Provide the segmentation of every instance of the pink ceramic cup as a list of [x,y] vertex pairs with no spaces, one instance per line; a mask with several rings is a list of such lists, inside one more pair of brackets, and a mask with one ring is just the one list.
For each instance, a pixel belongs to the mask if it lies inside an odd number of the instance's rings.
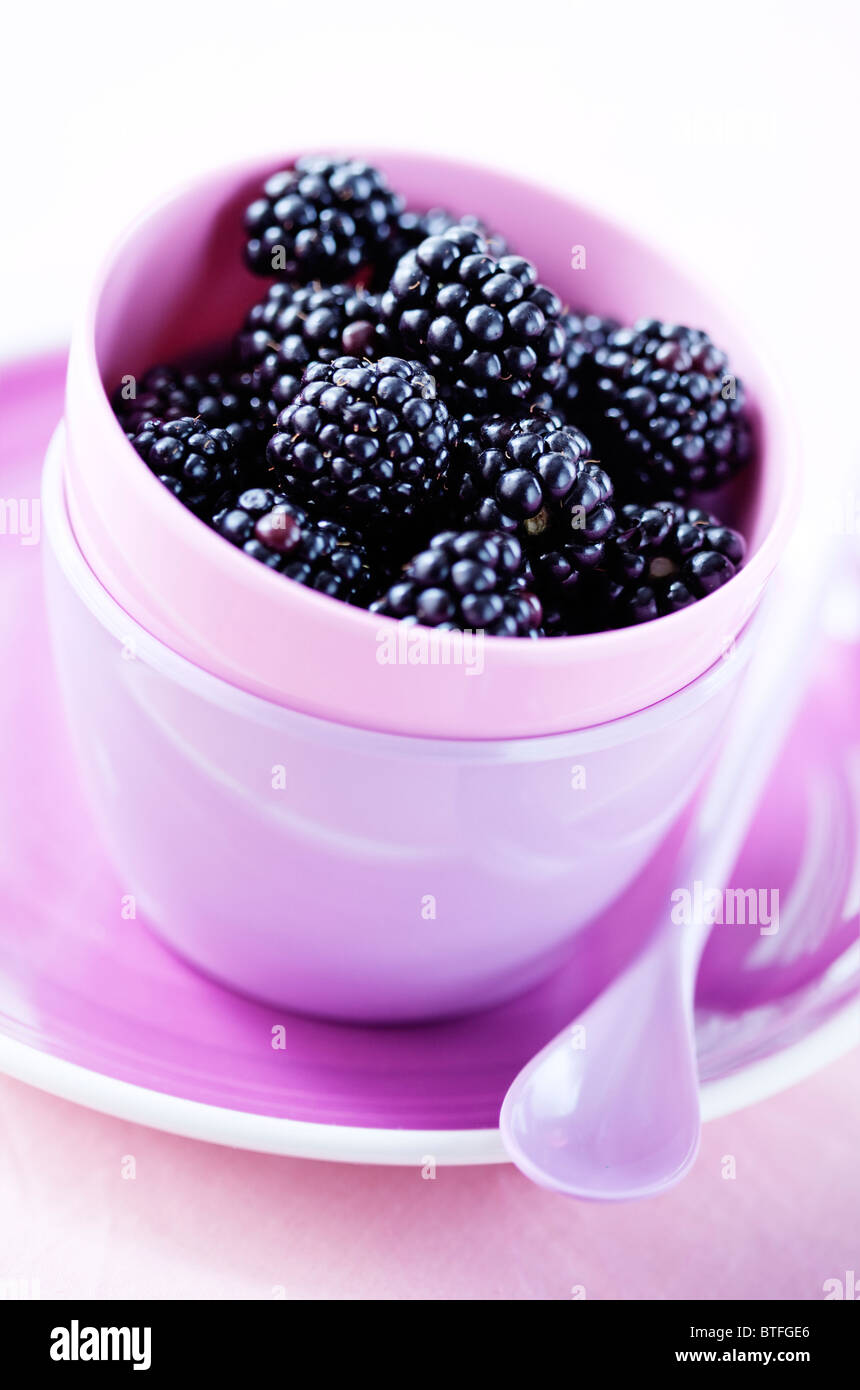
[[[104,586],[143,627],[200,667],[284,706],[363,728],[447,738],[518,737],[579,729],[642,709],[682,687],[708,669],[750,618],[784,543],[794,510],[795,468],[792,436],[768,374],[744,331],[715,299],[639,240],[567,198],[504,174],[448,160],[369,151],[413,206],[476,212],[537,263],[541,276],[572,304],[629,320],[646,313],[706,328],[728,352],[748,388],[758,438],[759,464],[746,480],[745,511],[750,556],[738,577],[701,603],[654,624],[614,632],[534,643],[499,638],[487,644],[481,681],[451,680],[448,664],[391,666],[379,662],[380,632],[391,623],[280,578],[228,544],[185,510],[140,461],[113,418],[106,393],[126,374],[140,375],[148,365],[230,340],[246,309],[264,289],[241,265],[242,211],[267,173],[293,156],[207,177],[162,203],[134,226],[107,261],[72,344],[67,397],[67,495],[74,529],[88,562]],[[444,636],[452,666],[465,658],[461,634]],[[571,244],[585,245],[587,270],[571,269]]]
[[[473,670],[461,634],[445,634],[438,665],[381,663],[380,635],[397,635],[396,625],[286,581],[224,542],[183,508],[139,461],[112,416],[105,388],[155,362],[226,340],[262,287],[240,267],[241,209],[275,161],[204,180],[158,207],[131,231],[102,274],[71,354],[65,423],[47,461],[43,493],[49,603],[58,669],[86,783],[123,885],[147,920],[187,958],[228,985],[288,1007],[349,1020],[407,1020],[462,1012],[499,1002],[541,979],[642,869],[693,794],[714,755],[749,644],[747,625],[787,536],[795,497],[791,436],[765,370],[745,336],[707,295],[637,240],[569,201],[507,176],[448,161],[371,153],[416,207],[444,204],[497,225],[575,305],[627,318],[650,312],[708,328],[729,351],[750,389],[760,455],[743,497],[751,548],[748,564],[730,584],[688,610],[636,629],[535,642],[488,638]],[[570,270],[570,244],[587,246],[588,273]]]

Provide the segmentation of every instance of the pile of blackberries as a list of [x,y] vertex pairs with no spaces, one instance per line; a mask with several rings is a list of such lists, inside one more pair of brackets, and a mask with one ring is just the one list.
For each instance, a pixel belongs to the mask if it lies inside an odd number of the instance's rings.
[[229,347],[204,365],[152,367],[132,395],[126,386],[113,398],[116,415],[141,457],[179,500],[243,552],[296,582],[400,621],[505,636],[561,636],[625,626],[674,613],[729,581],[744,561],[744,538],[699,504],[752,461],[753,445],[741,384],[705,332],[650,319],[626,327],[597,313],[571,310],[524,256],[510,253],[503,229],[489,228],[477,214],[407,209],[382,172],[357,160],[313,156],[271,176],[245,213],[244,259],[268,283]]

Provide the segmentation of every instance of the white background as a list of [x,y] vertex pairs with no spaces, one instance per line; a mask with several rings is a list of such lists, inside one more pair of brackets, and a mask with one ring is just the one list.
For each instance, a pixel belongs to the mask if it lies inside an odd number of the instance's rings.
[[825,391],[829,410],[847,407],[856,371],[858,64],[860,25],[856,0],[615,3],[532,0],[486,4],[337,0],[299,5],[256,0],[196,5],[154,0],[138,7],[94,0],[90,4],[18,6],[5,17],[0,107],[3,142],[3,254],[0,258],[0,357],[64,341],[97,261],[121,227],[152,199],[207,166],[305,143],[344,150],[375,143],[461,154],[553,183],[622,218],[704,270],[713,285],[750,309],[779,352],[814,443],[814,410]]

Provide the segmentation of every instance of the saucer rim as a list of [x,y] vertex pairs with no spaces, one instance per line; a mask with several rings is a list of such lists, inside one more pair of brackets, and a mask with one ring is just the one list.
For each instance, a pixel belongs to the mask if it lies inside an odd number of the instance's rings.
[[[0,1034],[0,1072],[45,1092],[107,1115],[181,1137],[285,1157],[386,1166],[422,1166],[431,1161],[446,1166],[484,1165],[509,1162],[498,1128],[454,1129],[409,1129],[329,1124],[264,1115],[192,1100],[118,1079]],[[824,1023],[784,1049],[701,1086],[702,1119],[706,1122],[722,1118],[769,1098],[810,1077],[860,1046],[860,1001],[855,996]]]

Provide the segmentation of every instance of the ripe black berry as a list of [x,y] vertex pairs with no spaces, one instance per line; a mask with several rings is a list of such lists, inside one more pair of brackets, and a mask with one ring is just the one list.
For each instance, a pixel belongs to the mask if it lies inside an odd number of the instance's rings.
[[640,320],[633,328],[616,330],[594,355],[599,416],[597,441],[621,478],[622,470],[629,490],[643,497],[666,496],[682,499],[691,492],[716,489],[750,460],[752,453],[751,433],[744,417],[744,386],[728,371],[728,359],[703,332],[650,320]]
[[379,316],[378,301],[372,296],[349,286],[294,286],[279,282],[270,287],[264,299],[252,308],[236,343],[239,359],[248,375],[252,397],[266,425],[273,428],[281,411],[295,398],[306,367],[313,361],[330,362],[341,356],[364,357],[373,355],[375,330]]
[[394,520],[413,523],[430,517],[441,500],[452,448],[457,440],[457,426],[443,403],[437,399],[434,381],[422,364],[388,356],[372,363],[342,356],[331,363],[313,363],[306,372],[300,392],[278,418],[278,431],[269,442],[267,456],[281,487],[292,497],[311,500],[325,514],[347,518],[380,532]]
[[596,539],[606,534],[615,517],[609,505],[613,488],[606,474],[589,458],[591,447],[587,438],[574,427],[563,425],[559,416],[536,412],[515,420],[494,414],[466,432],[460,456],[460,475],[455,484],[466,524],[485,529],[501,529],[527,540],[545,533],[559,543],[567,543],[573,528]]
[[502,236],[489,230],[484,222],[472,213],[458,217],[439,206],[422,213],[407,210],[398,217],[393,237],[388,248],[389,256],[377,264],[373,279],[374,288],[385,289],[401,256],[418,247],[427,237],[442,235],[459,226],[478,233],[485,243],[490,254],[499,259],[508,253],[507,243]]
[[361,161],[310,155],[297,161],[294,168],[275,173],[266,182],[260,195],[248,208],[245,215],[247,264],[256,273],[305,283],[314,280],[330,284],[348,279],[364,266],[373,264],[393,236],[403,201],[390,190],[382,173]]
[[594,595],[602,612],[601,626],[615,627],[646,621],[677,611],[710,594],[734,576],[744,561],[745,539],[705,510],[685,508],[674,501],[651,504],[629,504],[620,509],[612,535],[607,541]]
[[519,257],[507,256],[497,259],[489,254],[486,243],[477,231],[457,225],[442,235],[430,237],[401,258],[380,304],[388,342],[425,358],[458,408],[477,414],[511,407],[559,389],[565,375],[561,362],[565,346],[560,300],[538,282],[534,265]]
[[210,518],[210,523],[220,534],[254,558],[297,582],[353,604],[368,602],[375,586],[368,563],[367,551],[359,534],[338,523],[318,518],[280,494],[265,488],[252,488],[229,500]]
[[522,637],[538,635],[543,611],[537,598],[525,586],[522,550],[516,538],[500,532],[448,532],[435,535],[428,548],[413,558],[404,569],[403,578],[390,587],[385,595],[370,606],[372,611],[412,623],[448,630],[483,631],[492,635]]
[[560,366],[563,370],[553,391],[546,391],[536,398],[535,404],[545,409],[559,412],[567,423],[575,423],[588,430],[591,422],[590,399],[593,392],[594,358],[598,348],[605,346],[611,334],[619,328],[617,321],[592,314],[564,313],[561,321],[565,344]]
[[129,436],[134,447],[150,468],[168,488],[190,508],[199,511],[223,495],[226,490],[237,485],[240,477],[240,462],[235,442],[227,430],[217,427],[208,430],[199,419],[181,418],[177,420],[163,421],[156,419],[144,423],[136,433]]
[[571,621],[581,607],[580,601],[591,583],[593,575],[604,562],[607,542],[615,523],[615,513],[611,505],[613,489],[608,475],[595,463],[587,462],[576,484],[573,503],[565,514],[570,526],[558,525],[535,538],[528,546],[528,557],[536,589],[544,608],[544,628],[551,635],[558,631],[574,632]]
[[231,435],[240,454],[245,455],[260,448],[261,438],[246,384],[232,369],[218,369],[210,371],[184,371],[173,366],[159,365],[148,370],[137,384],[134,397],[126,398],[121,387],[113,396],[114,411],[126,434],[137,434],[145,424],[155,420],[173,421],[185,418],[199,419],[206,428],[223,428]]

